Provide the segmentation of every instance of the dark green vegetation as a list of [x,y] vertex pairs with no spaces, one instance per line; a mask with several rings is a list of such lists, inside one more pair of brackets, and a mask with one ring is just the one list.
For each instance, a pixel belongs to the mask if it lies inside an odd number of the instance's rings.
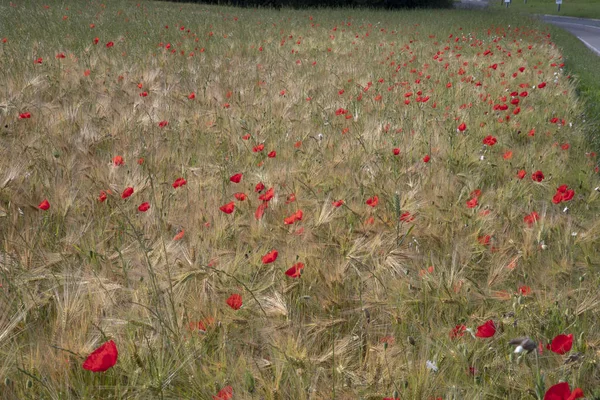
[[242,7],[259,7],[264,8],[266,7],[278,9],[282,7],[296,8],[319,7],[372,8],[384,8],[388,9],[409,8],[448,8],[452,7],[452,0],[196,0],[173,0],[176,2],[181,2],[198,3],[220,5],[228,5]]

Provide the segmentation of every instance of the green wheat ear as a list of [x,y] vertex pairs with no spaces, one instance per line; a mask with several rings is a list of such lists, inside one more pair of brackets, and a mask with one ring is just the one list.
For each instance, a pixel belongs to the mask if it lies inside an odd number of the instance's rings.
[[244,384],[246,389],[249,393],[253,393],[255,390],[255,379],[251,372],[247,370],[244,379]]

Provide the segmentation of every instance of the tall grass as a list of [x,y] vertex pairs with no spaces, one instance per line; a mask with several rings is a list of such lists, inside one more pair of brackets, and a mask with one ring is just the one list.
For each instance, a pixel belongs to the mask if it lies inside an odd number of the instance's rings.
[[[384,12],[349,10],[276,11],[147,2],[72,2],[60,5],[31,2],[0,4],[0,64],[0,284],[0,369],[2,398],[152,398],[211,399],[223,386],[232,385],[235,399],[378,399],[394,395],[409,399],[533,399],[560,379],[583,389],[588,397],[598,394],[599,235],[597,159],[582,136],[587,124],[573,84],[561,71],[561,55],[544,28],[512,15],[505,19],[484,13],[449,11]],[[94,374],[81,368],[86,355],[110,338],[120,350],[117,364],[107,372]],[[498,329],[492,338],[451,337],[450,332],[460,323],[472,330],[491,318]],[[525,335],[542,344],[543,353],[513,356],[509,340]],[[574,334],[573,350],[561,357],[544,346],[560,333]],[[567,184],[576,194],[568,203],[552,204],[558,186]],[[275,194],[258,220],[259,196],[271,188]],[[243,306],[235,311],[225,302],[234,293],[242,295]],[[298,279],[284,272],[300,261],[306,266]],[[511,92],[526,92],[515,115]],[[264,264],[262,257],[275,248],[279,252],[275,262]],[[219,208],[233,200],[236,209],[228,215]],[[523,220],[535,210],[540,218],[530,225]],[[498,140],[492,147],[481,142],[490,134]],[[544,180],[536,183],[530,175],[543,170]],[[135,188],[132,197],[121,199],[125,187]],[[302,209],[302,220],[283,221]],[[46,198],[51,206],[46,212],[37,206]],[[229,181],[235,173],[243,173],[240,184]],[[188,184],[174,189],[175,179],[184,178]],[[137,211],[143,201],[151,204],[148,212]],[[266,189],[255,193],[259,181]]]

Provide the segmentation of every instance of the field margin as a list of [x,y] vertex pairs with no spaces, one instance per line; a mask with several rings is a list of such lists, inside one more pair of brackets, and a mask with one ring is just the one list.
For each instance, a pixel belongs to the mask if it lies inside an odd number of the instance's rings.
[[600,76],[600,58],[595,54],[582,42],[575,36],[569,32],[561,28],[548,24],[552,39],[560,49],[563,55],[566,74],[575,80],[578,95],[584,101],[586,112],[586,132],[595,152],[600,151],[600,80],[596,77]]

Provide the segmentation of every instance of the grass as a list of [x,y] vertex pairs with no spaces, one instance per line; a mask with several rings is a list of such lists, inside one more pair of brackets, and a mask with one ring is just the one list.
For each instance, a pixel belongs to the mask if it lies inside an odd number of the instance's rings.
[[587,140],[594,148],[597,153],[600,149],[600,118],[600,82],[597,78],[600,74],[600,58],[589,49],[578,39],[575,36],[564,30],[550,25],[550,30],[553,40],[561,50],[565,61],[565,70],[567,74],[573,78],[577,88],[577,93],[580,100],[584,102],[585,113],[588,125],[587,134]]
[[[597,159],[584,135],[591,129],[584,104],[561,65],[570,62],[553,42],[557,31],[519,16],[464,11],[260,10],[152,2],[72,2],[62,7],[34,1],[16,5],[0,3],[0,55],[0,285],[0,370],[2,399],[43,398],[209,399],[230,384],[236,399],[380,399],[393,396],[408,399],[541,399],[546,389],[564,379],[591,398],[599,396],[600,307],[598,242],[600,235]],[[118,362],[106,372],[93,373],[81,367],[88,354],[110,338],[119,349]],[[508,341],[521,336],[531,337],[544,351],[515,355]],[[497,330],[491,338],[449,334],[460,324],[474,332],[491,319]],[[544,348],[558,334],[573,334],[573,348],[562,356]],[[575,190],[573,200],[557,204],[551,202],[560,184]],[[236,310],[226,304],[232,294],[240,294],[244,305]],[[299,261],[305,265],[299,278],[284,273]],[[266,209],[259,195],[275,189]],[[264,264],[263,256],[277,249],[276,261]],[[235,209],[228,215],[219,209],[233,200]],[[546,176],[540,183],[530,177],[538,169]],[[120,198],[125,187],[135,188],[132,196]],[[493,145],[482,145],[489,134],[498,141]],[[186,180],[184,187],[172,187],[178,177]],[[238,184],[229,179],[236,173],[244,174]],[[47,198],[50,209],[38,207]],[[137,210],[146,201],[150,210]]]
[[[545,14],[587,18],[600,19],[600,0],[564,0],[559,11],[555,0],[526,0],[515,0],[510,3],[509,10],[525,13],[534,14]],[[501,7],[506,8],[506,4],[498,0],[494,0],[489,3],[495,8]]]

